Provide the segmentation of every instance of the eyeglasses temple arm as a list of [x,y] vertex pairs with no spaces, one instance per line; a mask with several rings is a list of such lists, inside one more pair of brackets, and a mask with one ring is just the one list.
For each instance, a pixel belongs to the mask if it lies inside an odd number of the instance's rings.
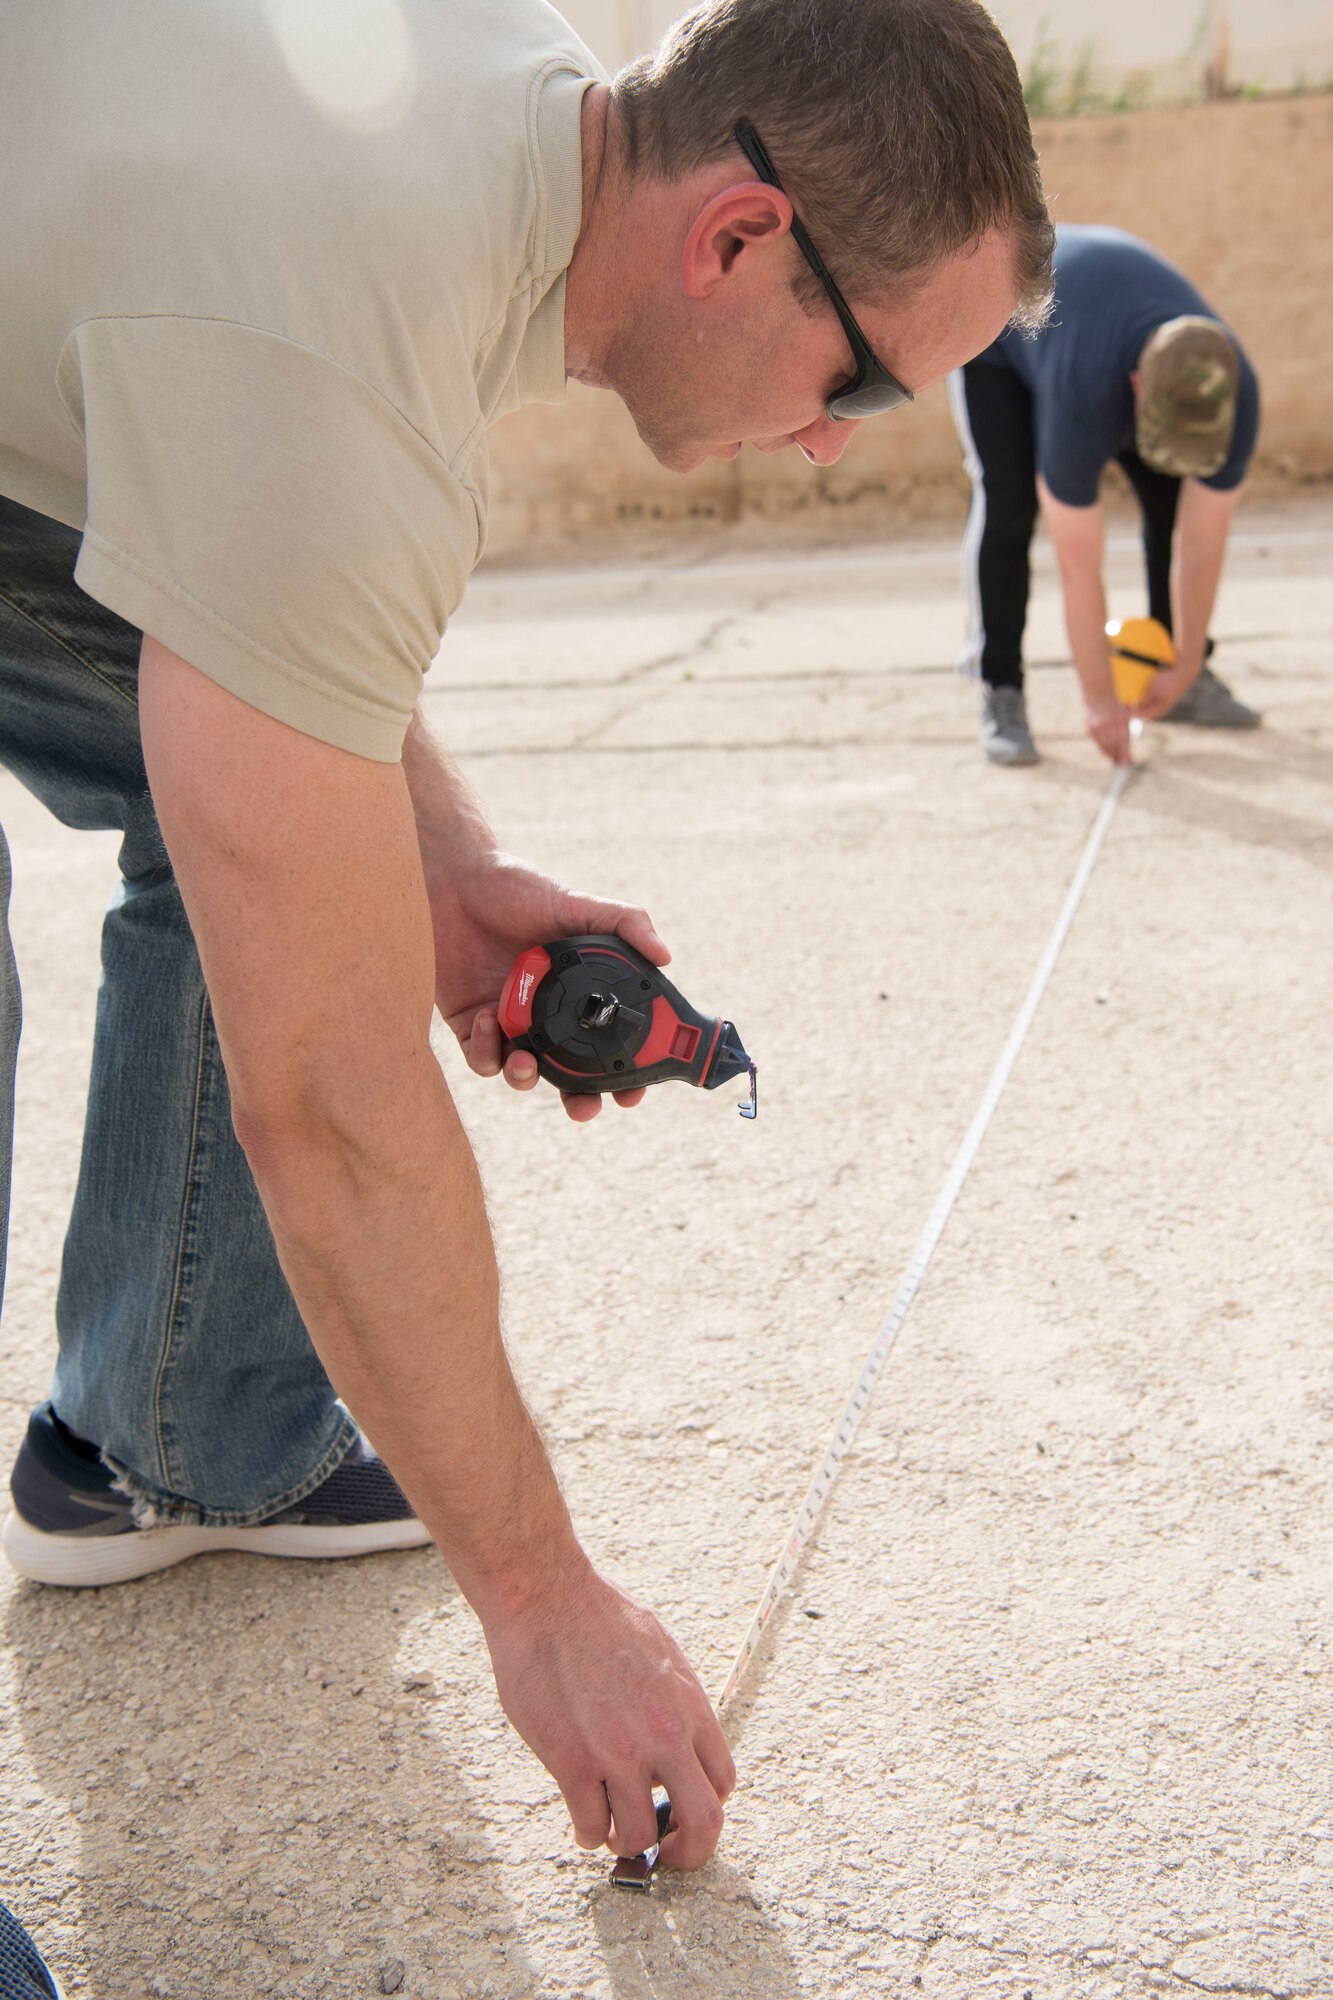
[[[792,237],[812,270],[825,286],[858,361],[869,361],[876,366],[880,365],[865,340],[841,292],[793,208],[790,224]],[[782,192],[786,192],[768,153],[753,125],[743,118],[735,126],[733,135],[762,180]]]

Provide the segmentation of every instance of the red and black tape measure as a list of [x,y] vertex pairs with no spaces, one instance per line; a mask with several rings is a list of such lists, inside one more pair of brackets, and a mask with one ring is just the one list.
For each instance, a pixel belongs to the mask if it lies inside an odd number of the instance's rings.
[[749,1075],[752,1100],[741,1109],[754,1116],[754,1068],[731,1022],[695,1010],[661,971],[625,941],[610,934],[560,938],[522,952],[509,971],[499,1000],[499,1025],[509,1050],[519,1048],[534,1054],[541,1076],[565,1092],[579,1095],[621,1091],[673,1079],[711,1090],[735,1077]]

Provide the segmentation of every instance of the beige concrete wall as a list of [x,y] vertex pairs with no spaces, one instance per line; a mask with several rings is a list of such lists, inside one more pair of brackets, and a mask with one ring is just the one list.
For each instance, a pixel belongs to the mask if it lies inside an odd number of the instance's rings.
[[[1089,68],[1095,87],[1109,94],[1126,81],[1141,93],[1133,102],[1188,102],[1202,91],[1205,65],[1225,52],[1226,73],[1233,87],[1257,86],[1268,92],[1290,89],[1303,77],[1310,84],[1333,78],[1333,15],[1326,0],[1059,0],[993,0],[990,8],[1025,73],[1031,74],[1036,54],[1067,78],[1077,66]],[[687,0],[560,0],[560,10],[612,70],[653,46],[670,23],[686,9]]]
[[[1058,220],[1113,223],[1142,235],[1181,265],[1238,332],[1259,371],[1264,395],[1264,420],[1253,483],[1264,490],[1333,476],[1333,394],[1329,379],[1333,286],[1327,243],[1333,204],[1333,96],[1317,96],[1050,122],[1036,128],[1046,179]],[[858,527],[958,514],[966,497],[958,452],[942,389],[922,397],[914,408],[860,429],[838,466],[819,473],[792,451],[770,459],[748,450],[732,465],[714,464],[684,478],[662,472],[638,440],[617,399],[572,387],[567,406],[526,409],[498,425],[493,437],[493,554],[510,554],[535,536],[637,529],[661,520],[840,515]]]

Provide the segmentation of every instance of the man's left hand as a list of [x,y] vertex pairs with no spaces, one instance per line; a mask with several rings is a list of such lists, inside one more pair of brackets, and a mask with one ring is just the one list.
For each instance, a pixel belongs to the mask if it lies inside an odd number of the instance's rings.
[[1160,720],[1182,699],[1197,677],[1198,667],[1191,671],[1179,664],[1171,667],[1159,669],[1142,699],[1134,706],[1133,713],[1145,720]]
[[[515,957],[525,948],[562,936],[597,933],[618,935],[657,966],[667,965],[671,956],[644,909],[578,894],[512,856],[483,849],[428,885],[436,954],[436,999],[441,1015],[456,1036],[471,1069],[484,1077],[501,1073],[513,1089],[528,1090],[539,1080],[536,1059],[527,1051],[516,1051],[503,1061],[497,1010],[502,983]],[[600,1095],[565,1095],[565,1109],[573,1121],[585,1123],[600,1112]],[[639,1104],[645,1093],[642,1087],[613,1094],[623,1107]]]

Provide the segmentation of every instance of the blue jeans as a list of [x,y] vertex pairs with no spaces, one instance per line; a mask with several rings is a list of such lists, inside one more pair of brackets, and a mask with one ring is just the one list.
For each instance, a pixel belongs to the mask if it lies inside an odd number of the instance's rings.
[[[0,497],[0,761],[68,827],[119,830],[121,880],[107,912],[80,1176],[64,1250],[56,1307],[59,1350],[51,1398],[62,1421],[98,1446],[137,1500],[140,1521],[249,1524],[279,1511],[322,1483],[357,1436],[313,1349],[281,1270],[249,1167],[232,1129],[228,1088],[201,967],[148,789],[137,722],[139,633],[82,593],[72,581],[78,534]],[[8,1215],[14,1072],[20,1022],[19,984],[7,924],[10,859],[0,831],[0,1283]]]

